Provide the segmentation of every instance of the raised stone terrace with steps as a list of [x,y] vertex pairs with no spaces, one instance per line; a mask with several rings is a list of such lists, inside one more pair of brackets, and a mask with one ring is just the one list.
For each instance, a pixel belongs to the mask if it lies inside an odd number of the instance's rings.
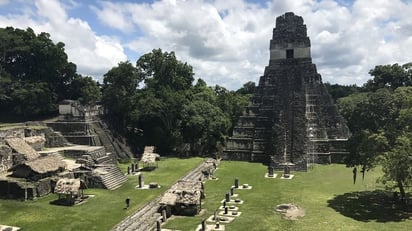
[[[56,134],[53,130],[47,127],[36,124],[29,126],[28,122],[23,124],[4,126],[0,127],[0,188],[8,190],[0,190],[0,197],[10,199],[32,199],[46,195],[53,191],[53,182],[60,177],[81,178],[87,182],[89,188],[97,187],[112,190],[121,186],[128,179],[118,167],[115,154],[107,153],[104,146],[75,145],[65,142],[49,142],[50,134]],[[56,170],[51,166],[57,161],[50,161],[40,166],[48,166],[50,167],[40,172],[38,167],[29,161],[34,161],[54,156],[60,161],[65,161],[65,166]],[[53,145],[61,145],[56,147]]]

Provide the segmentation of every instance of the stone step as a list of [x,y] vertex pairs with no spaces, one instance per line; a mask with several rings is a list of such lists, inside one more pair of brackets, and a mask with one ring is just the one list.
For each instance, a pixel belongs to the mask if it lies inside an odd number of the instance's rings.
[[112,165],[104,168],[107,173],[108,174],[102,175],[102,182],[105,187],[110,190],[113,190],[119,187],[125,182],[127,181],[127,178],[116,165]]
[[119,176],[110,176],[112,177],[107,177],[103,178],[103,182],[106,187],[111,190],[121,186],[121,184],[127,181],[127,178],[126,178]]

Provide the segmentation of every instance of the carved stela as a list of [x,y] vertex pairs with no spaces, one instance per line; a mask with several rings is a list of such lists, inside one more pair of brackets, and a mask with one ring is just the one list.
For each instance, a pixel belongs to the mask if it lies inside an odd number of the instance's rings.
[[223,156],[224,159],[260,162],[270,165],[276,169],[284,169],[284,166],[290,166],[294,170],[306,171],[308,166],[319,163],[341,162],[346,152],[345,146],[349,135],[349,131],[345,121],[338,111],[332,99],[322,81],[321,75],[317,73],[316,65],[312,63],[310,51],[310,40],[307,34],[307,29],[302,17],[295,15],[292,11],[276,18],[276,26],[273,30],[273,36],[270,42],[270,56],[269,65],[265,67],[264,75],[260,77],[258,85],[248,105],[244,109],[243,113],[233,131],[233,136],[228,139]]

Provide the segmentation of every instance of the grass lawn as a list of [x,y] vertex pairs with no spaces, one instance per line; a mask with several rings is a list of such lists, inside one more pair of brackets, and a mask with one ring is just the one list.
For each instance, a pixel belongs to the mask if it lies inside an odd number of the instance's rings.
[[[382,173],[378,170],[367,172],[363,182],[359,173],[355,186],[352,181],[352,170],[342,165],[328,165],[316,166],[308,172],[292,172],[296,176],[291,180],[280,180],[280,171],[276,179],[263,178],[266,171],[266,166],[256,163],[222,161],[216,173],[219,180],[215,181],[206,181],[205,186],[206,199],[203,206],[204,210],[202,214],[194,217],[172,217],[162,228],[177,229],[185,231],[193,230],[200,223],[202,218],[208,218],[221,205],[220,201],[224,199],[226,193],[230,191],[230,186],[234,184],[234,178],[238,177],[240,185],[246,183],[252,186],[252,190],[234,190],[245,203],[239,206],[239,211],[243,213],[231,223],[225,225],[225,231],[237,231],[308,230],[412,230],[412,206],[401,208],[394,206],[389,196],[381,191],[381,187],[376,184],[376,178]],[[277,204],[292,203],[302,207],[307,215],[296,221],[284,220],[274,209]]]
[[[26,202],[13,200],[0,200],[0,224],[14,226],[22,227],[22,230],[38,231],[91,230],[103,231],[109,230],[124,218],[143,205],[165,191],[182,176],[184,175],[203,161],[201,158],[181,159],[175,158],[164,158],[159,163],[159,168],[151,172],[143,172],[144,181],[147,185],[150,182],[157,182],[162,188],[150,190],[139,190],[135,188],[138,183],[137,176],[129,176],[129,180],[121,187],[113,191],[101,189],[89,189],[85,190],[85,194],[96,195],[83,204],[71,207],[52,205],[48,203],[58,198],[52,194],[36,200]],[[125,199],[128,195],[131,200],[129,209],[125,211]],[[121,169],[126,169],[128,165],[121,165]]]

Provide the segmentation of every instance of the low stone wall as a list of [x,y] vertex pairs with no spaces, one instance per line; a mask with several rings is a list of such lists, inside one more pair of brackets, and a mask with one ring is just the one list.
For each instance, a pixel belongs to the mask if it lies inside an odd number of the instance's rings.
[[7,180],[0,180],[0,188],[3,190],[0,190],[0,198],[13,199],[23,200],[26,199],[33,199],[44,196],[52,192],[52,182],[51,178],[46,178],[41,180],[34,183],[30,182]]
[[60,132],[65,136],[87,135],[89,127],[87,122],[50,122],[46,124],[50,127],[54,130]]

